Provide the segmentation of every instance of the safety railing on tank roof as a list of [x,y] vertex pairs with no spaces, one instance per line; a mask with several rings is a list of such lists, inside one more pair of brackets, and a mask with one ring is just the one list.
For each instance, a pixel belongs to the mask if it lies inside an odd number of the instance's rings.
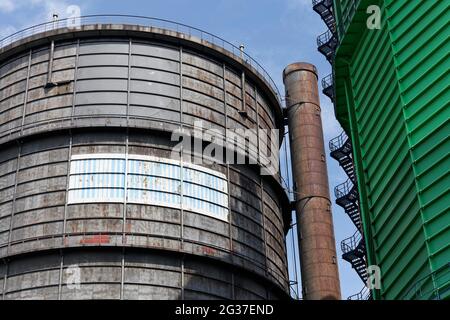
[[0,49],[19,40],[41,33],[66,27],[100,24],[120,24],[137,25],[147,27],[154,27],[174,31],[199,38],[199,39],[221,47],[233,54],[236,58],[240,58],[253,68],[269,85],[277,96],[277,100],[281,103],[281,95],[279,90],[274,81],[266,70],[253,58],[238,47],[226,40],[201,29],[184,24],[164,19],[133,15],[128,15],[110,14],[108,15],[90,15],[78,17],[67,18],[40,24],[21,30],[1,40],[0,41]]

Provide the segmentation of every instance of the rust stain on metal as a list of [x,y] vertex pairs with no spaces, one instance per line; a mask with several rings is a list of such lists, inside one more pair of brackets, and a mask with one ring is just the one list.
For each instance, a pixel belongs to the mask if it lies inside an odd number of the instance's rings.
[[286,103],[289,125],[291,154],[294,179],[296,183],[295,194],[295,206],[297,215],[303,294],[304,299],[311,300],[334,299],[341,299],[338,269],[336,261],[336,251],[327,173],[323,135],[318,88],[318,79],[316,67],[306,63],[296,63],[288,66],[284,71],[283,76],[286,89]]
[[84,237],[80,240],[80,244],[109,244],[110,242],[110,236],[108,235],[95,235],[88,237]]
[[209,247],[204,246],[203,248],[202,246],[202,253],[204,254],[211,255],[215,255],[217,251],[217,250],[214,249]]

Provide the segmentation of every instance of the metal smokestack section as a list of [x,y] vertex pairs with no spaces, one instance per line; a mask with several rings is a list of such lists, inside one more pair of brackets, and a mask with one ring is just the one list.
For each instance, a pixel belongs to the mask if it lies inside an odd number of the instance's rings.
[[336,251],[327,172],[318,88],[318,78],[316,66],[306,63],[295,63],[288,66],[284,71],[283,76],[286,92],[286,102],[290,139],[290,145],[294,179],[295,205],[297,216],[303,295],[304,299],[311,300],[334,299],[341,299],[339,276],[336,255]]

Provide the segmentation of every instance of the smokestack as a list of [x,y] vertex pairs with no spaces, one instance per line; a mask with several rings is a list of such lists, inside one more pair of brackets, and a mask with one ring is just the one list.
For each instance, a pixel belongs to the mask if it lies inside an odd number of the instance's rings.
[[303,294],[303,298],[308,300],[341,299],[340,287],[330,198],[326,162],[318,87],[318,76],[316,66],[306,63],[295,63],[288,66],[282,73],[286,91],[286,103],[289,128],[291,155],[293,169],[295,200],[300,256]]

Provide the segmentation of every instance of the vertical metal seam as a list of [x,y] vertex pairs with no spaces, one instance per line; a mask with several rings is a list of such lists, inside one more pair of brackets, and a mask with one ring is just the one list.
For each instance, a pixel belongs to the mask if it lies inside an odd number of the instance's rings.
[[125,161],[124,184],[123,208],[122,225],[122,244],[126,244],[126,221],[127,201],[128,177],[129,163],[128,165],[129,151],[129,130],[128,123],[129,115],[130,95],[130,91],[131,61],[131,49],[132,43],[130,37],[129,42],[128,67],[127,95],[127,104],[126,108],[127,108],[126,112],[127,122],[125,146]]
[[74,76],[73,95],[72,101],[71,120],[71,127],[73,127],[74,123],[75,108],[76,102],[77,89],[78,75],[79,59],[80,43],[80,39],[77,40],[76,52],[75,63]]
[[185,256],[183,253],[181,260],[181,300],[184,300],[184,284],[185,280],[184,278],[185,266],[184,264]]
[[129,42],[128,62],[128,73],[127,78],[128,76],[127,83],[127,100],[126,113],[127,125],[127,129],[129,126],[129,112],[130,104],[131,80],[131,70],[132,50],[132,40],[130,37]]
[[67,164],[66,182],[65,193],[65,200],[63,216],[62,244],[62,249],[60,250],[61,260],[59,279],[58,292],[58,300],[61,300],[62,281],[63,265],[63,251],[62,251],[66,244],[67,212],[68,208],[70,183],[70,178],[72,153],[73,137],[71,129],[69,131],[70,136],[69,141],[68,159]]
[[254,87],[254,100],[256,111],[256,115],[257,135],[257,161],[258,167],[262,167],[261,156],[260,136],[260,111],[257,96],[258,98],[258,93],[256,85]]
[[242,112],[246,112],[246,89],[245,91],[246,85],[246,80],[245,71],[242,71],[241,78],[241,89],[242,107]]
[[236,300],[235,287],[235,272],[236,271],[232,270],[231,275],[231,279],[232,295],[232,300]]
[[[70,127],[69,132],[69,145],[67,166],[65,196],[65,200],[63,216],[62,244],[63,248],[66,244],[67,222],[67,213],[69,200],[70,184],[70,177],[72,158],[73,136],[72,131]],[[75,107],[76,93],[78,74],[79,53],[80,41],[78,38],[76,47],[74,73],[73,91],[72,98],[71,123],[71,127],[73,126],[73,120]],[[62,290],[63,266],[63,262],[64,264],[62,249],[61,250],[61,261],[59,278],[58,295],[58,300],[61,300]]]
[[[183,189],[184,181],[184,147],[182,142],[180,153],[180,238],[181,250],[184,250],[184,187]],[[180,122],[181,134],[184,134],[183,129],[184,131],[183,118],[183,59],[183,48],[184,47],[180,46],[179,55],[180,53],[179,66],[180,88]],[[183,295],[184,293],[184,286],[182,290]]]
[[67,167],[66,180],[66,189],[65,187],[66,196],[64,208],[63,219],[63,237],[62,239],[64,247],[66,240],[66,235],[67,213],[69,199],[70,185],[71,168],[72,158],[72,154],[73,136],[71,131],[71,129],[69,133],[70,135],[69,142],[68,159],[67,163],[68,163]]
[[125,263],[125,255],[126,233],[126,225],[127,221],[126,217],[127,213],[128,187],[128,177],[129,165],[128,161],[129,155],[129,113],[130,103],[131,81],[131,69],[132,47],[132,39],[129,37],[128,60],[127,88],[126,122],[127,123],[126,130],[125,153],[125,161],[124,184],[124,189],[122,226],[122,246],[121,269],[120,300],[123,300],[124,291]]
[[[265,214],[264,210],[265,206],[264,201],[264,187],[263,178],[264,177],[260,176],[260,185],[261,191],[260,189],[261,205],[262,221],[264,245],[265,261],[265,273],[267,278],[268,273],[267,248],[267,244],[265,222]],[[255,94],[254,100],[256,104],[257,120],[256,118],[257,126],[257,135],[258,141],[257,145],[258,151],[258,161],[257,161],[259,166],[262,166],[261,160],[260,155],[261,157],[260,144],[260,110],[258,102],[258,91],[255,85],[255,90],[254,94]]]
[[121,264],[121,279],[120,296],[120,300],[124,300],[124,290],[125,266],[125,248],[123,245],[122,249]]
[[125,162],[124,183],[124,187],[123,206],[122,215],[123,213],[122,222],[122,256],[121,275],[121,279],[120,300],[124,299],[123,298],[124,274],[124,255],[125,245],[127,241],[126,234],[126,227],[127,219],[126,221],[127,207],[127,201],[128,197],[127,193],[128,185],[128,176],[129,166],[128,162],[129,154],[129,132],[127,127],[126,139],[125,152]]
[[6,255],[8,256],[10,251],[12,237],[12,233],[13,229],[15,212],[16,206],[17,193],[18,177],[20,169],[20,163],[22,150],[22,146],[21,141],[18,141],[18,153],[16,165],[15,182],[14,187],[13,200],[11,212],[10,223],[9,231],[8,236],[8,243]]
[[269,273],[268,266],[268,260],[267,241],[267,234],[265,223],[265,216],[264,189],[264,183],[262,175],[260,178],[260,186],[261,192],[260,190],[261,202],[262,224],[264,238],[265,258],[265,274],[267,278]]
[[[260,190],[261,203],[262,223],[264,239],[265,267],[265,274],[267,278],[268,272],[267,241],[266,237],[265,216],[264,207],[265,209],[264,198],[264,187],[263,178],[264,177],[260,176],[260,184],[261,192]],[[261,157],[260,144],[260,110],[258,102],[258,91],[255,85],[254,92],[254,96],[255,94],[254,100],[256,104],[256,110],[257,114],[256,118],[257,128],[257,138],[258,140],[257,145],[258,153],[257,157],[258,167],[262,165],[260,155]]]
[[3,261],[5,265],[6,270],[5,271],[3,286],[2,299],[3,300],[5,300],[6,294],[6,290],[8,277],[9,269],[9,262],[8,264],[4,258]]
[[53,67],[54,55],[55,44],[54,40],[52,40],[50,45],[49,58],[48,66],[47,79],[47,85],[50,84],[52,84],[53,71]]
[[[233,229],[232,222],[231,197],[230,186],[231,185],[230,180],[230,166],[228,162],[228,158],[225,153],[225,158],[227,173],[227,187],[228,209],[229,231],[230,248],[232,263],[234,258],[233,251],[233,238],[232,233]],[[224,105],[225,127],[225,146],[227,146],[228,140],[228,121],[227,102],[226,79],[226,66],[224,62],[223,67],[223,82],[224,100],[223,98]]]
[[22,117],[21,128],[20,137],[21,135],[22,137],[24,128],[26,115],[26,109],[28,101],[29,83],[31,70],[32,54],[32,49],[30,49],[29,53],[28,62],[27,75],[25,92],[24,97],[24,101],[22,111]]
[[64,261],[64,257],[62,249],[60,251],[60,263],[59,274],[58,291],[58,300],[61,300],[62,292],[62,285],[63,273]]

